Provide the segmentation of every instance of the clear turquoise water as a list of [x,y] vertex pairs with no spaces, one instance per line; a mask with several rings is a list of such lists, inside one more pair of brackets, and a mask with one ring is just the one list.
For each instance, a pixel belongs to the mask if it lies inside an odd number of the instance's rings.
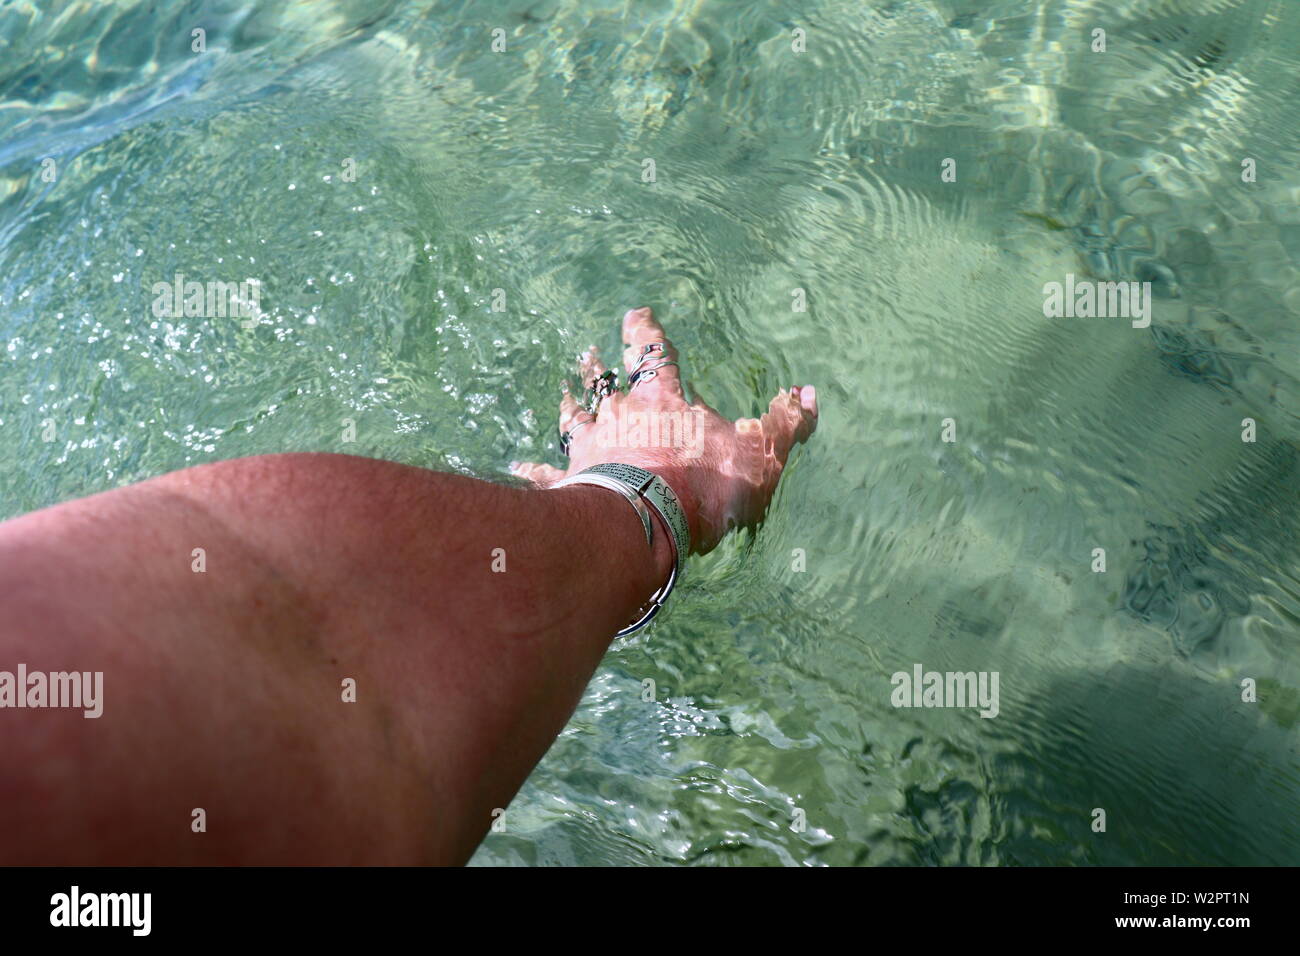
[[[612,348],[623,309],[652,304],[687,357],[687,379],[726,415],[754,414],[781,385],[815,382],[824,407],[818,435],[797,454],[767,525],[697,562],[662,625],[611,651],[566,730],[475,858],[476,863],[898,864],[1300,863],[1300,518],[1297,514],[1300,394],[1300,5],[1290,0],[1035,0],[771,3],[457,2],[3,4],[0,22],[0,517],[213,459],[294,449],[347,451],[500,478],[512,458],[558,460],[553,425],[558,382],[587,343]],[[891,707],[890,674],[913,666],[1000,673],[1001,713]],[[1044,318],[1042,285],[1066,277],[1153,282],[1154,322]],[[179,272],[203,280],[263,282],[260,319],[154,317],[152,285]],[[1258,681],[1258,702],[1242,702],[1242,679]],[[207,52],[192,53],[192,28],[206,29]],[[1107,572],[1092,573],[1093,548],[1107,549]],[[1107,30],[1107,52],[1091,52],[1093,28]],[[1242,159],[1256,160],[1257,182],[1241,182]],[[807,290],[808,311],[792,312],[793,288]],[[1107,832],[1092,832],[1093,808],[1107,810]],[[942,419],[955,419],[957,441],[941,442]],[[1257,441],[1240,440],[1245,417],[1257,421]]]

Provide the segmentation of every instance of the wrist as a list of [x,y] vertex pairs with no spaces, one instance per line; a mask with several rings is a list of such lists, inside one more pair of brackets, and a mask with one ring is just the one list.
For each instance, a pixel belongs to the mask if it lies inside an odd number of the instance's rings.
[[629,624],[638,610],[645,606],[650,596],[666,583],[672,571],[675,553],[670,531],[653,508],[648,508],[652,531],[650,546],[646,544],[644,527],[634,508],[615,491],[594,485],[572,484],[546,493],[567,496],[581,516],[578,524],[597,550],[596,558],[611,584],[621,585],[611,589],[622,607],[626,607]]
[[[690,550],[694,553],[700,553],[705,536],[701,520],[702,500],[701,496],[690,480],[690,466],[677,466],[672,465],[661,467],[643,466],[658,475],[672,490],[686,519],[690,537]],[[688,555],[682,554],[680,560],[684,563]]]
[[[651,556],[654,570],[653,577],[654,589],[661,587],[668,579],[673,568],[675,549],[671,535],[671,531],[654,509],[650,509],[652,528]],[[685,554],[680,559],[685,561]]]
[[[704,540],[703,527],[700,519],[702,498],[691,482],[692,471],[698,478],[700,470],[686,463],[672,461],[639,459],[633,455],[622,455],[615,460],[649,471],[663,480],[673,492],[685,517],[689,531],[691,552],[698,553],[702,550],[700,543]],[[671,534],[659,520],[655,525],[657,535],[661,530],[667,535]],[[680,561],[685,562],[687,555],[683,554]]]

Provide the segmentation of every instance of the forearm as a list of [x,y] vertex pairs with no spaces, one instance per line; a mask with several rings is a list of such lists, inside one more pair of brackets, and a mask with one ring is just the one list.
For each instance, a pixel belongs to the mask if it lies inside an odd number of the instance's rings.
[[[670,554],[662,527],[651,555],[632,510],[613,493],[585,486],[547,492],[515,488],[378,461],[327,455],[284,455],[234,461],[193,469],[19,518],[0,527],[0,596],[8,613],[0,640],[0,669],[104,671],[104,717],[34,709],[0,711],[0,754],[7,812],[0,815],[0,846],[10,862],[152,862],[457,861],[465,858],[566,721],[613,634],[666,577]],[[208,833],[191,833],[190,810],[207,811]],[[356,680],[356,704],[342,701],[343,679]],[[193,571],[195,548],[202,548],[207,570]]]

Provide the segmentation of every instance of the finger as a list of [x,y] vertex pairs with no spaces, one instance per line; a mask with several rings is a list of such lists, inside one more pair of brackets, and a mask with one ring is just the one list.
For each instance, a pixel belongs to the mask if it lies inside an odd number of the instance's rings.
[[[571,458],[585,447],[599,427],[596,423],[597,417],[588,412],[586,408],[580,405],[565,384],[560,406],[559,428],[561,435],[561,449]],[[610,413],[612,408],[610,403],[619,397],[617,392],[603,399],[597,413],[603,412]],[[567,451],[564,447],[563,437],[566,433],[570,437]]]
[[[577,401],[565,384],[560,404],[559,426],[560,432],[574,431],[574,426],[580,422],[588,421],[593,418]],[[578,434],[587,429],[578,429],[575,434],[575,439]]]
[[653,375],[648,375],[639,380],[635,387],[637,392],[644,390],[650,394],[671,395],[684,399],[680,378],[680,367],[675,364],[665,365],[661,363],[678,361],[678,354],[649,307],[627,311],[623,319],[623,341],[625,345],[623,360],[630,389],[632,376],[640,361],[645,345],[657,345],[661,346],[647,354],[641,368],[648,369],[662,365],[654,371]]
[[565,477],[566,472],[546,464],[526,462],[511,462],[510,469],[512,474],[530,481],[540,486],[551,484]]
[[764,440],[764,453],[773,456],[780,465],[784,465],[794,444],[806,441],[815,429],[819,412],[816,400],[816,392],[814,386],[803,386],[781,391],[772,400],[767,411],[759,421],[744,419],[737,421],[736,428],[739,433],[752,436],[756,428]]
[[595,346],[590,346],[579,359],[579,380],[584,389],[591,387],[594,380],[605,373],[606,369],[599,356],[599,349]]
[[[599,356],[599,349],[595,346],[590,346],[586,352],[580,357],[580,365],[579,374],[585,390],[591,389],[597,379],[605,374],[606,368]],[[596,409],[597,418],[602,412],[609,412],[621,394],[616,389],[601,399]],[[584,391],[585,399],[590,399]]]

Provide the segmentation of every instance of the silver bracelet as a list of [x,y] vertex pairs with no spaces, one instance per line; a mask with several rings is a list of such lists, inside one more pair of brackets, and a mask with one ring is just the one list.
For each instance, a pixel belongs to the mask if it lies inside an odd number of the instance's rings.
[[669,529],[673,551],[673,565],[667,583],[651,596],[646,612],[637,621],[617,632],[616,637],[626,636],[644,627],[660,610],[682,573],[682,564],[689,551],[690,543],[689,526],[677,496],[666,482],[656,474],[632,465],[616,463],[605,463],[592,466],[576,475],[561,480],[550,487],[557,488],[575,484],[590,484],[616,491],[632,503],[642,520],[648,542],[652,547],[652,526],[643,501],[651,506]]

